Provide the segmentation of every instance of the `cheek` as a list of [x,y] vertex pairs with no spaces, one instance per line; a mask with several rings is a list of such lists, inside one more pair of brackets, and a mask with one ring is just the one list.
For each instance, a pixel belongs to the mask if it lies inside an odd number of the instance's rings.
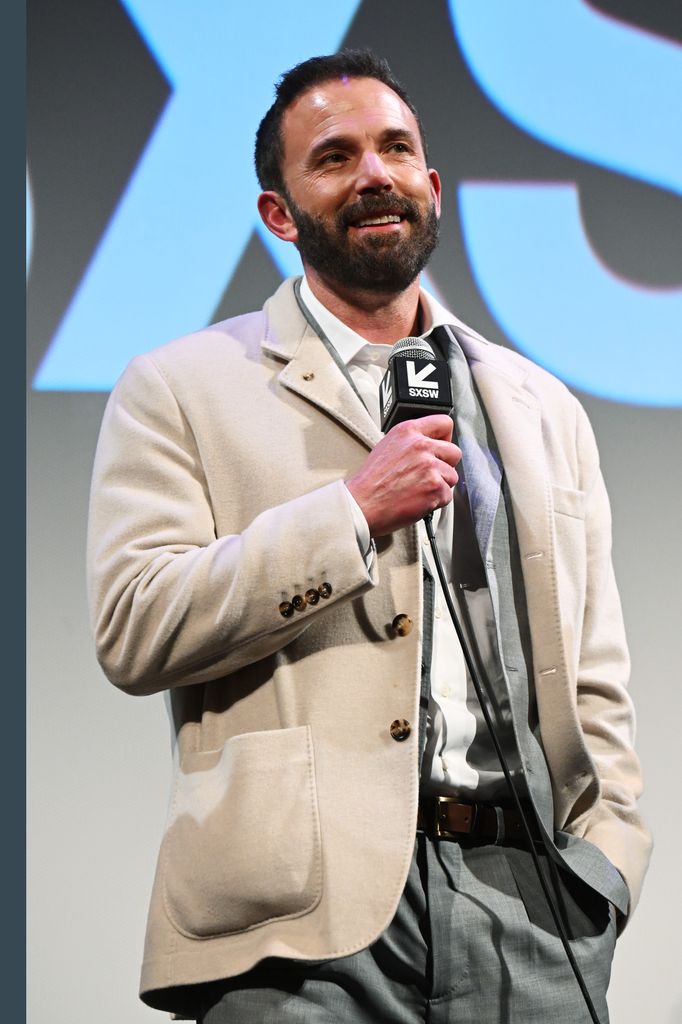
[[331,187],[329,183],[322,185],[317,183],[301,190],[299,194],[294,197],[295,201],[310,215],[316,218],[326,219],[335,217],[340,209],[348,202],[348,194],[346,190]]
[[403,186],[408,189],[415,199],[423,199],[436,202],[438,199],[437,192],[431,180],[425,173],[423,167],[419,166],[412,166],[404,168],[402,174],[396,174],[396,181],[400,181]]

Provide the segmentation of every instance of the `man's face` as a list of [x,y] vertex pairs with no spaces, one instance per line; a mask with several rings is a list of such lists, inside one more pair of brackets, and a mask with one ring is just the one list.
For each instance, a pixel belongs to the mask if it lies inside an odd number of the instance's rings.
[[298,246],[304,264],[313,267],[324,279],[344,287],[393,293],[405,289],[424,267],[436,245],[440,210],[440,183],[437,173],[427,169],[415,117],[394,91],[372,78],[350,78],[315,86],[299,97],[285,113],[282,125],[284,152],[282,171],[287,190],[285,198],[296,229],[290,237]]

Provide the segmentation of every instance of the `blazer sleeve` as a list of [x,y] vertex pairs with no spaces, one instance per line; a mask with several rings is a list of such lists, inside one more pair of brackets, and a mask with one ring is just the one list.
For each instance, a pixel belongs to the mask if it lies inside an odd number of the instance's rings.
[[[88,597],[98,659],[110,681],[133,694],[148,694],[172,687],[204,682],[229,674],[284,647],[318,617],[328,615],[337,601],[362,593],[377,582],[375,564],[368,569],[360,551],[345,485],[341,479],[261,512],[239,533],[217,537],[207,484],[192,429],[168,385],[149,355],[134,359],[111,394],[102,423],[93,472],[88,531]],[[302,580],[310,590],[328,583],[332,592],[284,618],[279,606],[293,596]],[[248,488],[249,480],[233,480],[234,488]]]
[[600,848],[624,876],[630,891],[632,911],[638,898],[651,849],[650,835],[639,813],[637,802],[642,790],[640,762],[634,749],[635,715],[631,699],[626,688],[629,680],[630,663],[621,608],[611,557],[611,511],[605,485],[599,466],[597,448],[590,424],[584,411],[579,406],[578,423],[579,454],[583,468],[586,503],[585,529],[586,547],[586,597],[577,678],[577,709],[586,745],[596,767],[601,793],[596,805],[573,822],[568,830],[581,834]]

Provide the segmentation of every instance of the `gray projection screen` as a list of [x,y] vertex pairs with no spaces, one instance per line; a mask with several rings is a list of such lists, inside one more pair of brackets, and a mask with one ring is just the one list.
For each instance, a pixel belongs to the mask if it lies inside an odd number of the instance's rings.
[[494,342],[517,349],[560,376],[585,404],[597,437],[614,513],[614,556],[632,652],[632,684],[646,785],[643,805],[658,842],[640,908],[619,943],[609,999],[615,1024],[682,1021],[677,933],[679,843],[675,759],[681,709],[676,635],[679,631],[680,495],[682,376],[682,13],[678,4],[648,1],[438,0],[398,7],[383,0],[343,0],[327,13],[309,0],[244,6],[211,0],[190,4],[157,0],[29,0],[27,223],[29,414],[29,1021],[66,1024],[150,1021],[156,1015],[136,1000],[146,909],[171,779],[168,729],[162,698],[126,698],[108,685],[94,659],[85,603],[84,544],[89,480],[98,427],[109,390],[131,356],[207,323],[260,307],[282,278],[300,271],[296,253],[274,243],[257,222],[251,140],[279,73],[308,56],[349,46],[371,46],[386,57],[423,114],[431,160],[445,182],[441,241],[424,282],[456,313]]

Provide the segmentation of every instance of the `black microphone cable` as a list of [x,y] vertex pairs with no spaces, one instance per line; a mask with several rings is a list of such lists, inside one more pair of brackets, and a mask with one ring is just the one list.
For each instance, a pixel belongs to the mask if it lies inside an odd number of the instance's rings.
[[[430,336],[438,348],[440,360],[429,341],[415,337],[404,338],[394,345],[389,356],[389,367],[380,388],[381,423],[382,430],[386,431],[399,422],[437,412],[450,414],[453,405],[449,371],[438,335],[441,328],[436,327]],[[556,890],[552,893],[542,872],[527,817],[516,789],[487,705],[485,688],[482,683],[463,628],[449,590],[436,542],[430,513],[424,519],[437,572],[450,615],[463,652],[476,695],[522,826],[542,889],[567,957],[579,986],[593,1024],[601,1024],[568,940],[564,926],[554,901],[560,899]],[[544,832],[540,829],[546,851],[552,863]],[[555,880],[552,876],[551,882],[553,889]]]
[[433,513],[429,513],[423,518],[437,572],[452,622],[461,646],[472,683],[518,814],[520,818],[536,872],[566,954],[581,992],[593,1024],[601,1024],[584,979],[575,958],[562,920],[555,904],[556,892],[552,894],[542,871],[526,814],[513,782],[509,767],[498,737],[487,705],[485,689],[478,675],[478,670],[468,645],[468,641],[461,623],[447,583],[432,524]]

